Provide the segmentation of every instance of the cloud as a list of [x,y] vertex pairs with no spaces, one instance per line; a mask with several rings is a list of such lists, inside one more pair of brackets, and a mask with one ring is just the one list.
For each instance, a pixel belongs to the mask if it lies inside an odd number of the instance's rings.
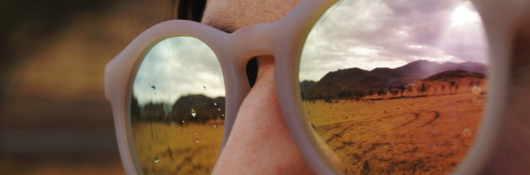
[[[179,97],[191,94],[201,94],[213,98],[225,95],[224,82],[220,65],[213,51],[206,45],[199,40],[191,37],[174,37],[162,41],[154,46],[148,53],[140,66],[133,84],[133,94],[137,97],[140,104],[143,105],[150,102],[163,102],[171,104],[175,102]],[[151,90],[154,85],[155,89]]]
[[315,25],[309,35],[303,50],[300,68],[300,79],[318,80],[328,72],[346,68],[357,67],[368,70],[378,67],[387,67],[394,68],[421,59],[440,62],[460,62],[469,61],[487,64],[487,45],[481,20],[471,3],[459,0],[434,1],[414,0],[348,0],[338,2],[327,11]]

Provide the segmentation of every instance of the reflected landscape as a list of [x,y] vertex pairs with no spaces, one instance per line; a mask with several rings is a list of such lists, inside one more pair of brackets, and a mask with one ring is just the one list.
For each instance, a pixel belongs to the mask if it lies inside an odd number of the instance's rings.
[[340,158],[345,168],[346,174],[449,174],[462,161],[478,132],[488,93],[486,70],[488,66],[487,53],[487,44],[480,18],[470,2],[462,1],[450,1],[438,2],[427,5],[421,2],[369,1],[344,0],[335,4],[318,20],[309,34],[302,52],[299,76],[301,93],[305,115],[318,135]]
[[133,85],[133,91],[131,101],[131,126],[137,158],[144,174],[210,174],[217,160],[221,146],[224,124],[224,81],[221,73],[217,73],[221,68],[212,50],[199,40],[191,37],[175,37],[160,41],[147,55],[140,66]]
[[[409,69],[417,64],[439,64],[425,61],[418,61],[396,69],[385,69],[390,73],[385,76],[384,69],[375,69],[370,72],[355,68],[331,72],[318,82],[306,81],[302,82],[304,101],[305,115],[313,125],[315,130],[324,141],[329,145],[342,160],[349,174],[357,174],[354,172],[382,174],[412,174],[419,172],[430,174],[449,173],[462,159],[472,142],[478,127],[486,98],[487,87],[484,74],[460,69],[447,70],[425,78],[417,80],[409,75],[398,76],[397,72]],[[328,76],[332,82],[334,78],[356,77],[339,87],[355,90],[341,90],[328,84]],[[384,88],[378,83],[393,82],[397,85]],[[364,73],[368,75],[358,75]]]

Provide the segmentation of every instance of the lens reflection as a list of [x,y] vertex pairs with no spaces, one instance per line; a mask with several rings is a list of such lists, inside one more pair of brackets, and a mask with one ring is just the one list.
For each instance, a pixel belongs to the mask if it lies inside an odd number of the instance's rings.
[[225,94],[223,75],[217,73],[221,68],[216,56],[208,46],[196,38],[188,37],[172,37],[164,40],[154,46],[142,61],[133,84],[131,106],[131,125],[137,160],[144,174],[209,174],[213,169],[219,153],[223,135]]
[[471,3],[460,1],[431,1],[427,2],[419,0],[403,1],[344,0],[338,2],[326,11],[313,27],[307,38],[302,54],[299,70],[300,87],[305,115],[318,135],[340,158],[348,174],[446,174],[451,172],[463,159],[477,133],[488,91],[485,70],[488,66],[487,53],[487,44],[481,19]]

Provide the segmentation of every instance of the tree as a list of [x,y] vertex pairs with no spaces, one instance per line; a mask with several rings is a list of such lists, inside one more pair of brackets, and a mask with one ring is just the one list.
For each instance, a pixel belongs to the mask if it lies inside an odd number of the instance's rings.
[[392,91],[392,95],[394,95],[394,96],[398,94],[399,93],[399,89],[396,89]]
[[455,91],[457,91],[459,87],[459,84],[456,84],[455,87]]
[[368,94],[369,96],[374,95],[374,90],[373,89],[369,89]]
[[379,96],[384,95],[386,95],[386,93],[385,89],[381,89],[377,91],[377,95]]
[[[409,93],[413,92],[412,86],[410,85],[408,85],[407,88],[408,93]],[[409,95],[410,97],[410,94]]]
[[354,90],[353,94],[354,96],[359,98],[362,97],[366,96],[366,94],[364,90]]
[[426,87],[424,83],[422,83],[421,88],[422,89],[420,89],[422,93],[427,91],[428,87]]
[[398,89],[401,94],[401,97],[403,97],[403,94],[406,89],[406,86],[401,84],[399,86],[398,84]]
[[417,86],[417,93],[421,93],[421,87],[419,86]]
[[353,94],[353,92],[349,90],[342,90],[336,95],[340,98],[351,97]]
[[450,81],[450,91],[454,85],[455,87],[456,82],[454,81]]
[[141,108],[136,97],[136,95],[135,97],[133,93],[131,100],[131,118],[134,120],[140,120],[141,118]]
[[328,91],[326,98],[327,99],[331,99],[333,97],[331,93],[331,92]]
[[469,85],[470,87],[474,85],[474,81],[472,79],[469,83]]

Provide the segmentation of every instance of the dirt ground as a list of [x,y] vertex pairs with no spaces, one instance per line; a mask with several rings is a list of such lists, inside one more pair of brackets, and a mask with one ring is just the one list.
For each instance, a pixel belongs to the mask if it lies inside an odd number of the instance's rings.
[[394,98],[402,95],[380,97],[376,96],[366,97],[358,101],[352,100],[335,100],[331,103],[326,103],[322,100],[312,102],[304,101],[304,105],[308,119],[314,126],[316,131],[321,137],[337,154],[344,164],[347,174],[449,174],[464,157],[473,140],[479,126],[485,100],[484,86],[480,86],[483,91],[472,91],[473,87],[467,85],[459,87],[457,91],[447,85],[442,93],[441,88],[442,82],[432,82],[430,92],[404,94],[404,98]]
[[[143,171],[145,175],[154,174],[210,174],[214,167],[218,157],[221,145],[224,126],[224,121],[219,119],[209,121],[204,124],[196,123],[184,123],[184,125],[180,125],[176,123],[152,122],[138,122],[133,125],[134,142],[138,159]],[[155,155],[158,159],[158,162],[155,162]]]
[[[344,164],[347,174],[448,174],[458,165],[471,145],[479,126],[487,91],[485,86],[475,86],[461,85],[458,90],[449,87],[446,82],[429,82],[429,91],[423,93],[411,92],[405,92],[403,98],[401,95],[369,96],[359,100],[347,99],[333,100],[332,104],[320,100],[313,102],[303,101],[308,119],[314,126],[316,131],[320,136],[337,154]],[[209,120],[206,124],[194,123],[186,123],[182,124],[144,121],[133,124],[134,141],[139,162],[145,174],[210,174],[218,157],[223,133],[223,120]],[[420,83],[412,83],[415,89]],[[442,92],[441,88],[442,84],[446,86]]]

